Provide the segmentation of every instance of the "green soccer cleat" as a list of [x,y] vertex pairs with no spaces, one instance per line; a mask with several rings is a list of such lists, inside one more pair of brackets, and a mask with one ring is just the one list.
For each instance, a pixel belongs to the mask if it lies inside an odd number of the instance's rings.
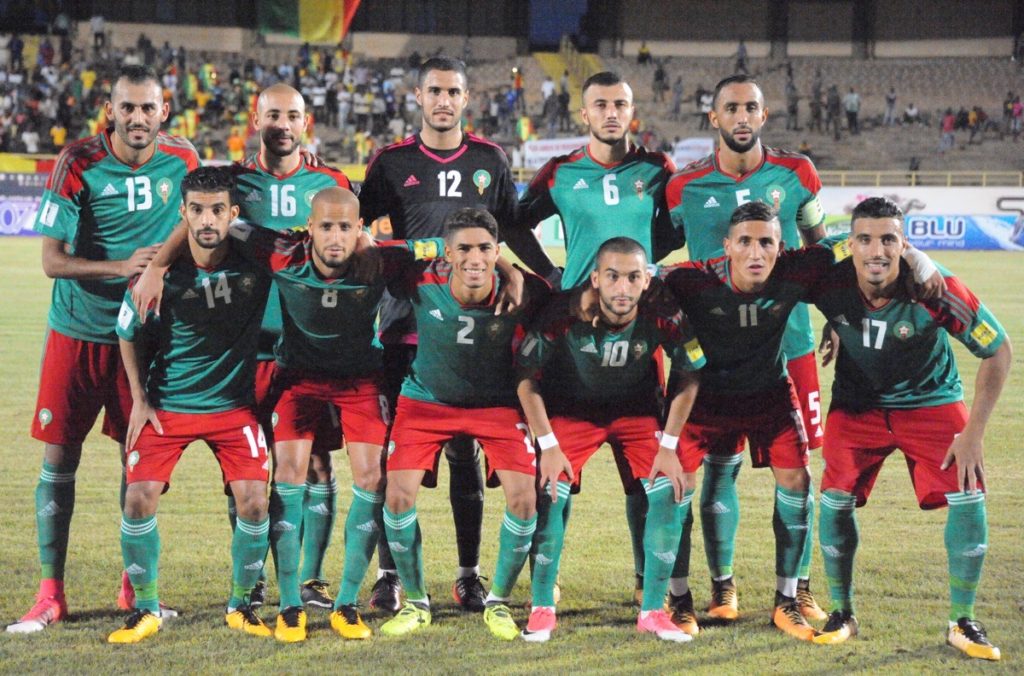
[[483,613],[484,621],[491,633],[496,637],[503,640],[513,640],[519,636],[519,630],[511,615],[509,607],[505,604],[495,603],[486,606]]
[[385,623],[380,628],[380,632],[385,635],[394,637],[407,635],[431,624],[431,613],[429,607],[423,607],[407,601],[397,615]]

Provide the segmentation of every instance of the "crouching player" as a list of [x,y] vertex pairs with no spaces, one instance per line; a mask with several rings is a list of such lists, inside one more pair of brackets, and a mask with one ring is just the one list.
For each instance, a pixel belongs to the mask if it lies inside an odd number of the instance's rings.
[[[536,642],[547,641],[556,626],[554,589],[564,538],[566,504],[571,485],[587,461],[605,441],[620,446],[635,478],[647,478],[646,492],[649,502],[644,540],[645,555],[643,597],[637,628],[666,640],[685,642],[692,638],[673,625],[662,607],[680,538],[679,502],[683,497],[683,473],[676,451],[678,436],[698,390],[695,372],[706,362],[701,347],[677,305],[664,293],[640,300],[651,279],[643,246],[631,238],[611,238],[600,246],[590,281],[600,299],[596,322],[583,322],[570,313],[572,292],[553,299],[518,349],[517,360],[520,376],[518,392],[523,409],[541,451],[539,512],[532,586],[532,611],[523,639]],[[672,396],[664,431],[659,433],[659,382],[654,352],[661,345],[670,357],[679,385]]]
[[380,628],[383,635],[402,636],[430,624],[431,614],[423,573],[421,536],[415,504],[417,493],[426,472],[435,472],[442,445],[457,437],[476,438],[482,446],[490,473],[497,474],[506,497],[506,510],[499,533],[499,553],[491,591],[485,601],[484,621],[494,636],[508,641],[517,637],[518,629],[506,602],[528,555],[536,524],[535,454],[526,426],[516,407],[514,349],[525,333],[524,314],[544,301],[549,289],[542,279],[531,275],[526,278],[524,312],[496,315],[500,281],[494,270],[499,259],[498,226],[493,216],[483,209],[468,207],[450,213],[444,221],[445,259],[422,266],[402,281],[388,286],[393,296],[411,300],[419,335],[419,348],[402,386],[389,447],[384,521],[387,540],[408,600],[399,613]]
[[[916,303],[905,293],[899,258],[907,243],[902,232],[903,214],[896,204],[885,198],[868,198],[856,206],[851,216],[850,259],[837,267],[820,288],[815,303],[841,338],[831,405],[826,423],[819,537],[832,600],[831,614],[818,643],[841,643],[857,632],[852,589],[853,563],[859,540],[855,508],[865,504],[884,460],[897,448],[904,452],[919,505],[923,510],[949,506],[945,533],[951,601],[947,642],[972,657],[998,661],[1000,654],[975,618],[975,597],[988,544],[984,486],[983,439],[986,426],[1007,376],[1012,357],[1009,339],[1000,324],[964,284],[945,270],[946,291],[939,299]],[[963,402],[963,389],[949,341],[950,334],[981,359],[970,413]]]
[[[227,238],[230,223],[239,214],[232,202],[233,179],[224,169],[205,167],[193,170],[182,180],[182,214],[188,229],[188,252],[170,268],[158,318],[152,318],[143,329],[138,310],[127,293],[118,318],[117,332],[133,399],[128,429],[126,470],[128,484],[121,526],[123,562],[136,593],[136,607],[122,627],[108,636],[110,643],[136,643],[156,633],[161,626],[158,592],[160,543],[156,515],[160,495],[168,488],[172,472],[187,444],[202,439],[213,449],[238,506],[238,523],[231,545],[233,566],[232,589],[226,620],[232,628],[252,627],[268,636],[270,631],[248,607],[248,595],[260,573],[268,545],[268,459],[265,439],[252,408],[258,331],[270,286],[270,278],[236,253]],[[156,344],[151,358],[144,358],[142,344],[149,337]]]

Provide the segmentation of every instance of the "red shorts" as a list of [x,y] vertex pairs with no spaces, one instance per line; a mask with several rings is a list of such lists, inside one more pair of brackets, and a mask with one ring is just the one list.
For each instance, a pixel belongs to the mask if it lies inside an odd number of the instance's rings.
[[126,464],[127,483],[158,481],[169,485],[172,473],[185,448],[197,439],[206,442],[213,451],[221,467],[224,485],[240,480],[267,481],[269,477],[267,447],[263,432],[251,408],[240,408],[222,412],[198,414],[156,411],[163,430],[163,435],[157,433],[151,424],[146,425],[134,447],[127,455]]
[[[274,360],[262,360],[257,362],[255,385],[255,396],[257,416],[261,425],[268,433],[268,441],[273,444],[277,420],[274,410],[281,393],[276,386],[279,371]],[[337,409],[332,405],[327,405],[327,413],[319,422],[314,434],[313,454],[324,455],[342,447],[344,442],[341,430],[340,418]]]
[[625,416],[605,421],[594,421],[555,415],[550,422],[561,449],[570,463],[577,481],[584,466],[591,456],[606,442],[618,448],[635,479],[647,478],[658,450],[660,425],[654,416]]
[[711,396],[704,392],[699,392],[693,409],[680,435],[679,447],[684,471],[690,473],[698,471],[707,452],[713,455],[734,455],[743,452],[745,442],[749,442],[752,465],[756,467],[771,467],[789,469],[804,467],[808,465],[808,446],[799,404],[791,382],[768,392],[762,392],[752,396]]
[[75,339],[49,329],[45,340],[36,410],[31,430],[32,437],[43,442],[62,445],[80,445],[92,429],[101,408],[105,410],[102,432],[116,441],[123,443],[127,430],[127,421],[132,405],[130,389],[117,344],[105,344]]
[[808,447],[812,450],[821,448],[824,440],[823,421],[820,398],[820,392],[815,351],[788,361],[787,368],[795,389],[803,419],[803,424],[808,437]]
[[865,505],[884,461],[897,447],[903,451],[919,505],[923,509],[932,509],[946,505],[945,493],[959,492],[955,462],[945,472],[939,468],[954,438],[967,424],[968,410],[962,401],[950,404],[912,409],[872,409],[859,414],[832,408],[827,417],[824,453],[825,469],[820,490],[839,490],[855,496],[857,506]]
[[326,417],[329,421],[330,407],[332,403],[340,411],[341,425],[344,437],[351,443],[364,443],[383,446],[386,435],[389,416],[386,399],[380,391],[376,378],[370,377],[347,379],[319,378],[282,374],[278,375],[280,395],[274,410],[276,417],[274,435],[276,441],[302,440],[312,440]]
[[488,477],[498,470],[513,471],[534,476],[536,471],[536,456],[527,427],[517,409],[509,407],[465,408],[422,401],[400,396],[388,451],[387,471],[418,470],[436,473],[442,445],[456,436],[469,436],[480,442],[487,461]]

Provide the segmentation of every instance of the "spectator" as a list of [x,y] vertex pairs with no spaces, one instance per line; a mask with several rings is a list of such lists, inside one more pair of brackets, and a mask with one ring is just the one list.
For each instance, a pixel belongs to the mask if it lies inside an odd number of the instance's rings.
[[29,154],[37,154],[41,151],[39,147],[40,141],[40,136],[34,124],[30,123],[26,123],[21,134],[21,140],[25,148],[25,152]]
[[10,54],[10,68],[11,72],[15,72],[24,70],[24,62],[23,58],[24,42],[19,35],[16,33],[11,36],[8,46]]
[[228,153],[228,159],[233,162],[241,162],[244,158],[246,141],[238,127],[232,127],[226,142]]
[[555,93],[555,84],[550,75],[546,75],[541,85],[541,89],[542,101],[546,103],[549,98]]
[[61,58],[61,64],[63,65],[71,63],[73,55],[73,44],[70,36],[66,33],[60,36],[59,47]]
[[811,95],[812,99],[816,99],[820,102],[823,96],[823,83],[822,74],[820,68],[817,68],[811,84]]
[[848,129],[853,136],[859,134],[859,112],[861,103],[859,95],[855,92],[854,87],[850,86],[849,93],[843,98],[843,106],[846,113]]
[[735,56],[736,56],[736,61],[734,71],[735,73],[740,74],[738,73],[748,74],[747,60],[748,56],[747,48],[743,39],[740,39]]
[[945,113],[942,118],[940,126],[940,136],[939,153],[943,154],[954,147],[955,143],[955,133],[956,117],[951,108],[947,108]]
[[6,33],[0,32],[0,69],[7,69],[10,64],[10,46],[11,36]]
[[58,154],[67,142],[67,128],[59,121],[50,127],[50,134],[53,151]]
[[713,92],[705,90],[701,86],[700,91],[700,119],[699,130],[709,130],[709,114],[712,110],[713,98]]
[[1021,133],[1022,127],[1022,118],[1024,118],[1024,104],[1021,103],[1019,95],[1014,97],[1013,104],[1011,122],[1011,127],[1010,127],[1014,142],[1017,142]]
[[822,133],[823,104],[820,95],[816,96],[812,95],[809,100],[810,114],[810,119],[809,130]]
[[107,40],[106,35],[105,19],[102,14],[94,14],[90,19],[90,27],[93,38],[93,48],[95,52],[98,52],[106,47]]
[[896,122],[896,108],[897,96],[894,87],[890,87],[889,91],[885,97],[885,101],[886,107],[883,119],[883,125],[888,126],[893,126]]
[[646,41],[643,41],[638,51],[637,63],[641,65],[649,65],[652,61],[652,56],[650,50],[647,46]]
[[560,82],[560,91],[569,92],[569,73],[568,69],[565,69],[561,77]]
[[55,51],[53,45],[48,36],[45,36],[39,45],[37,57],[37,64],[41,66],[50,66],[54,63]]
[[678,76],[672,87],[673,98],[670,119],[678,122],[681,118],[681,111],[684,94],[684,89],[682,80],[682,76]]
[[841,100],[838,91],[837,85],[834,84],[829,87],[826,98],[826,115],[825,128],[827,133],[831,125],[834,140],[840,140],[840,130]]
[[786,103],[787,109],[786,130],[792,130],[799,131],[799,94],[795,85],[792,79],[787,79],[786,88]]
[[665,103],[665,93],[669,88],[667,78],[667,74],[661,61],[657,61],[653,77],[652,88],[655,102]]
[[1008,91],[1006,97],[1003,102],[1003,117],[1004,129],[1007,134],[1011,132],[1011,125],[1014,99],[1014,95],[1012,91]]
[[980,111],[978,106],[973,106],[968,115],[968,129],[969,131],[968,146],[974,143],[975,136],[981,131],[981,121]]
[[572,131],[572,122],[569,109],[570,103],[570,94],[566,88],[558,93],[559,107],[559,131],[566,132]]
[[917,124],[921,123],[920,112],[914,103],[912,102],[904,109],[903,119],[903,123],[908,125],[911,124]]

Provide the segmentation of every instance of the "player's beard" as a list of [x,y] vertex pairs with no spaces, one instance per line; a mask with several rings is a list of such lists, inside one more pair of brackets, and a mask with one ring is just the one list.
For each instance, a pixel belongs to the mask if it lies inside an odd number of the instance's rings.
[[607,322],[616,325],[621,325],[627,323],[628,319],[634,312],[638,303],[638,299],[630,299],[633,301],[627,310],[621,311],[615,308],[613,304],[602,297],[600,303],[606,321],[610,318],[614,318],[614,321]]
[[461,116],[458,116],[453,112],[451,116],[451,122],[447,124],[438,124],[433,121],[433,114],[423,116],[423,122],[424,126],[428,127],[434,131],[442,133],[450,131],[460,126],[461,124]]
[[746,153],[754,147],[760,142],[760,130],[751,130],[749,142],[741,143],[735,140],[734,136],[723,129],[719,130],[721,139],[729,149],[737,153]]
[[622,127],[620,132],[612,133],[602,133],[601,129],[590,126],[590,133],[593,138],[609,146],[614,146],[624,142],[628,134],[628,127]]
[[333,270],[337,270],[343,268],[348,264],[350,256],[345,255],[343,258],[328,257],[319,248],[314,245],[313,250],[316,257],[324,266]]
[[263,148],[278,157],[287,157],[298,151],[299,145],[298,140],[294,137],[291,138],[292,144],[285,149],[277,145],[276,140],[282,135],[269,132],[264,132],[261,138],[263,142]]
[[[154,142],[159,132],[159,126],[153,129],[136,126],[115,124],[115,131],[125,145],[135,150],[140,150],[148,147]],[[131,131],[142,131],[144,134],[143,141],[138,141],[132,140]]]
[[[211,250],[218,248],[224,241],[225,236],[213,228],[199,228],[193,232],[193,239],[200,248]],[[216,235],[216,239],[212,241],[205,241],[199,238],[200,236],[208,233],[212,233]]]

